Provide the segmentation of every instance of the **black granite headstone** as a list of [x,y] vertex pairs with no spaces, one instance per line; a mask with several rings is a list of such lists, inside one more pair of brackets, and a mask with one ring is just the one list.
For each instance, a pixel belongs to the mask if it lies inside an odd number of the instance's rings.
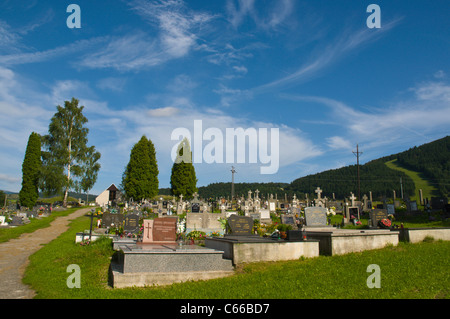
[[370,215],[370,219],[371,221],[370,226],[373,227],[377,227],[380,220],[388,217],[387,210],[385,209],[374,209],[369,213]]
[[228,222],[230,234],[234,235],[243,236],[247,236],[252,235],[253,223],[253,219],[250,217],[240,216],[236,215],[232,215],[228,218]]
[[137,215],[131,214],[125,216],[124,231],[128,232],[135,233],[139,231],[139,216]]
[[194,213],[199,213],[200,211],[200,204],[198,203],[193,203],[191,207],[191,212]]

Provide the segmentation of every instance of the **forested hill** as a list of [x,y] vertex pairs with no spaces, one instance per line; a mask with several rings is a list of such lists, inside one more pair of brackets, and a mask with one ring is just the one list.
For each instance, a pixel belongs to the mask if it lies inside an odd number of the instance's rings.
[[[396,191],[398,197],[400,197],[400,176],[402,179],[403,193],[410,196],[414,196],[414,184],[411,178],[402,172],[390,169],[384,163],[397,158],[397,164],[410,170],[422,173],[423,177],[430,181],[438,190],[441,196],[448,196],[450,177],[450,136],[446,137],[400,153],[377,159],[360,166],[361,196],[372,190],[373,198],[392,197],[392,190]],[[330,197],[334,191],[336,198],[341,198],[349,196],[350,192],[357,193],[357,165],[352,165],[338,169],[326,171],[294,180],[288,188],[288,190],[298,193],[312,193],[317,186],[320,186],[323,191],[323,195]]]
[[397,163],[403,167],[408,169],[422,173],[427,180],[441,192],[440,196],[448,196],[450,189],[450,135],[443,138],[421,146],[412,148],[404,152],[397,154]]
[[[441,196],[448,196],[450,187],[450,136],[402,152],[374,160],[360,166],[361,195],[372,193],[373,199],[391,198],[395,189],[398,198],[401,194],[400,177],[402,181],[403,193],[412,197],[415,192],[415,185],[411,178],[403,172],[388,168],[385,163],[392,160],[397,159],[397,164],[405,168],[418,172],[439,190]],[[235,193],[237,197],[243,195],[246,199],[248,190],[254,192],[257,188],[260,192],[260,197],[266,198],[268,194],[277,194],[279,199],[283,198],[286,193],[290,199],[295,192],[298,198],[304,198],[307,192],[310,198],[316,197],[314,190],[319,186],[323,191],[322,196],[332,197],[333,192],[338,200],[349,196],[352,191],[357,197],[357,165],[351,165],[342,168],[330,170],[296,179],[291,183],[235,183]],[[199,194],[202,198],[228,197],[231,193],[231,182],[226,183],[214,183],[197,189]]]

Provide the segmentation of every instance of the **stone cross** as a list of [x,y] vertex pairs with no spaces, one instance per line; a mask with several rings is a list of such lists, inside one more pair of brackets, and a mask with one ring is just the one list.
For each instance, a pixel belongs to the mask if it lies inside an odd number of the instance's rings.
[[194,200],[198,200],[198,193],[196,192],[193,194]]
[[353,196],[350,197],[351,201],[351,206],[353,207],[354,206],[354,202],[356,198],[353,193],[350,194]]
[[255,199],[259,199],[259,191],[258,188],[255,192]]
[[248,199],[251,200],[251,196],[252,192],[250,189],[248,192]]
[[183,195],[181,194],[179,195],[180,201],[181,203],[182,201]]
[[316,188],[315,193],[317,193],[318,199],[321,199],[321,195],[322,191],[319,186],[318,188],[317,186],[317,190]]

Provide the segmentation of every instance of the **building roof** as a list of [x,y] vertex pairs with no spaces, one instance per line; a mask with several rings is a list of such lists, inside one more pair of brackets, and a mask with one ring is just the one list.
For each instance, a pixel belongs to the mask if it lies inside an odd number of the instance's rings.
[[119,189],[114,185],[116,184],[110,184],[112,185],[108,188],[106,189],[109,191],[118,191]]

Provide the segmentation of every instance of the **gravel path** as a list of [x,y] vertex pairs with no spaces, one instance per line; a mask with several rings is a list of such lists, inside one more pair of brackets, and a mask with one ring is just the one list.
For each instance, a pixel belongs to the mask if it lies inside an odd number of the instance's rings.
[[22,278],[29,261],[28,257],[41,248],[43,244],[48,243],[67,230],[70,221],[84,215],[91,210],[89,208],[84,208],[76,211],[67,216],[57,218],[51,223],[49,227],[36,230],[32,233],[28,233],[22,234],[19,238],[10,240],[4,243],[0,243],[0,299],[26,299],[33,298],[35,294],[28,286],[22,283]]

